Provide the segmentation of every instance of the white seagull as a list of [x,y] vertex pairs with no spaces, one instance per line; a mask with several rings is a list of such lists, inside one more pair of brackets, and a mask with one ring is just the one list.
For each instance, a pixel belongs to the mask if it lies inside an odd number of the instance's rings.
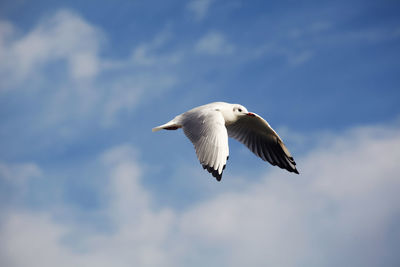
[[228,136],[237,140],[245,145],[256,155],[265,161],[284,169],[299,174],[295,161],[281,139],[268,123],[260,116],[254,113],[248,112],[244,106],[237,104],[233,104],[222,102],[215,102],[194,108],[177,116],[172,120],[165,124],[159,126],[152,129],[153,132],[163,129],[168,130],[175,130],[181,127],[185,134],[193,144],[195,148],[197,156],[204,169],[211,173],[219,182],[222,178],[222,174],[229,156]]

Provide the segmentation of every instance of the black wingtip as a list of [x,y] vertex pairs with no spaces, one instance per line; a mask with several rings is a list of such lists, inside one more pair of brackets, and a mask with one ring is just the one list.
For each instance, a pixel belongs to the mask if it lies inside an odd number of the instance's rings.
[[207,165],[202,165],[203,167],[203,169],[205,169],[210,173],[211,173],[213,177],[215,177],[218,182],[221,181],[223,172],[223,170],[220,175],[218,171],[219,170],[216,170],[211,167]]
[[[222,178],[223,171],[225,170],[226,164],[224,165],[222,169],[221,174],[220,174],[217,169],[216,171],[213,167],[208,166],[210,165],[202,164],[203,169],[205,169],[210,173],[211,173],[213,177],[215,177],[218,182],[220,182]],[[229,156],[227,156],[227,161],[229,158]]]

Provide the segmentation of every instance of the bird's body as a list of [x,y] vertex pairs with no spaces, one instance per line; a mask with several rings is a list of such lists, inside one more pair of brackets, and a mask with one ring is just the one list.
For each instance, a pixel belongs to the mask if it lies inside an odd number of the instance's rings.
[[289,171],[298,173],[295,161],[279,136],[269,125],[266,121],[257,114],[248,112],[246,108],[241,105],[222,102],[216,102],[197,107],[179,115],[169,122],[154,128],[153,131],[157,131],[162,129],[171,130],[182,128],[185,134],[193,144],[195,148],[197,156],[204,169],[207,169],[220,182],[229,155],[228,136],[233,138],[244,144],[255,154],[262,159]]

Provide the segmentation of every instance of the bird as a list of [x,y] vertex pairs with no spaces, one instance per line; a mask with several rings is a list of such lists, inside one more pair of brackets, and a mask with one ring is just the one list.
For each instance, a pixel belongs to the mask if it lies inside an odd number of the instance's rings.
[[245,145],[251,151],[257,156],[273,165],[294,173],[299,174],[294,159],[279,136],[266,120],[257,114],[249,111],[242,105],[223,102],[215,102],[196,107],[177,116],[169,122],[153,128],[153,132],[161,130],[175,130],[182,128],[185,135],[193,144],[200,164],[220,182],[229,156],[228,137],[234,138]]

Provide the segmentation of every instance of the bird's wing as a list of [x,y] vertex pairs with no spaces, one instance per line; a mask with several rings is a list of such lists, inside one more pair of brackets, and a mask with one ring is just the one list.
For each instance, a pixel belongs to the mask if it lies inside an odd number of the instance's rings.
[[263,118],[256,114],[253,116],[243,116],[236,122],[226,127],[228,132],[229,137],[234,138],[245,145],[256,155],[265,161],[269,161],[272,165],[276,165],[291,172],[294,172],[298,174],[295,161],[279,136]]
[[215,110],[202,110],[204,111],[189,112],[185,113],[182,125],[183,131],[193,144],[195,148],[197,156],[204,169],[206,169],[219,181],[221,180],[222,174],[226,164],[227,159],[229,155],[228,136],[225,125],[225,121],[221,113]]

